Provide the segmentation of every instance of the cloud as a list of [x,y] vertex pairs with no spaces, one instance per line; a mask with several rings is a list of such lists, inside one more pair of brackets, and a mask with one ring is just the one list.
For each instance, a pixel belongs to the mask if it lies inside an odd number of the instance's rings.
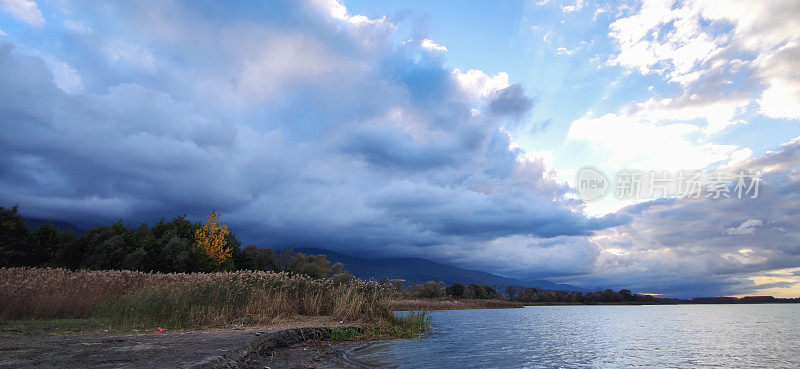
[[511,116],[519,118],[531,110],[534,104],[534,100],[526,95],[522,87],[518,83],[500,90],[494,90],[491,96],[491,100],[489,104],[489,113],[498,116]]
[[[800,9],[797,2],[787,1],[759,2],[697,0],[684,2],[672,1],[657,1],[645,2],[631,14],[618,18],[609,26],[610,36],[619,49],[609,60],[608,65],[617,65],[636,70],[643,74],[663,75],[666,80],[681,84],[686,96],[696,96],[701,103],[725,106],[733,99],[742,102],[734,107],[741,113],[749,101],[755,100],[760,107],[759,112],[767,117],[793,119],[800,119],[800,81],[796,77],[796,68],[793,63],[800,49],[800,38],[796,31],[800,25],[798,19],[787,15],[797,13]],[[724,114],[728,119],[709,123],[708,133],[718,132],[734,122],[728,109]],[[723,85],[738,81],[737,96],[727,96]],[[750,95],[758,95],[757,100]]]
[[611,64],[624,66],[637,69],[643,74],[654,73],[667,73],[673,78],[687,74],[697,65],[708,60],[719,52],[720,40],[704,31],[699,21],[699,10],[691,6],[677,6],[671,1],[643,2],[639,11],[629,16],[618,19],[609,26],[611,38],[616,41],[620,49],[620,53],[610,60]]
[[[729,228],[725,230],[725,233],[729,235],[744,235],[753,234],[756,228],[761,226],[764,223],[758,219],[748,219],[738,226]],[[753,250],[746,249],[741,250],[749,250],[751,254]]]
[[474,97],[485,97],[493,93],[498,90],[503,90],[510,86],[509,81],[509,77],[507,73],[501,72],[494,76],[490,76],[479,70],[472,69],[466,72],[462,72],[458,69],[454,69],[453,73],[460,86]]
[[584,4],[584,0],[577,0],[575,4],[573,5],[566,5],[561,7],[562,11],[566,13],[575,12],[579,11],[583,8]]
[[736,118],[743,112],[750,102],[749,97],[738,95],[732,95],[721,98],[694,94],[690,95],[683,94],[672,98],[657,99],[653,97],[641,103],[634,103],[622,109],[641,120],[651,122],[688,121],[697,120],[703,120],[707,123],[702,132],[706,135],[720,132],[730,126],[737,124],[746,124],[746,122]]
[[[698,143],[691,138],[701,132],[697,126],[684,123],[658,124],[659,120],[649,122],[643,115],[617,114],[611,113],[596,118],[586,117],[573,121],[567,134],[568,144],[584,147],[592,152],[595,159],[613,166],[607,169],[641,168],[670,170],[691,169],[701,169],[716,163],[725,163],[739,150],[736,146],[710,143]],[[661,119],[668,119],[666,115]]]
[[796,213],[800,182],[792,163],[797,162],[800,145],[796,139],[774,152],[741,163],[731,169],[765,173],[758,198],[698,199],[661,199],[626,207],[618,213],[630,215],[631,221],[615,227],[599,231],[589,238],[597,244],[601,252],[596,260],[594,270],[586,276],[567,278],[567,282],[589,285],[593,283],[600,285],[629,286],[640,291],[649,291],[680,296],[753,294],[764,289],[760,282],[761,277],[775,271],[800,265],[800,248],[793,234],[800,226]]
[[19,20],[34,26],[39,26],[44,25],[45,21],[35,1],[31,0],[0,0],[0,8],[14,17]]
[[795,65],[787,61],[800,59],[800,41],[796,40],[788,43],[773,52],[759,56],[755,63],[758,67],[758,75],[767,85],[758,100],[760,111],[763,115],[775,118],[800,119],[800,83]]
[[[67,36],[47,27],[44,36],[60,40],[67,52],[52,51],[52,57],[75,72],[74,88],[41,53],[27,52],[34,46],[5,43],[0,48],[0,155],[0,200],[8,205],[19,203],[24,215],[70,221],[83,228],[120,219],[137,223],[184,213],[197,220],[217,208],[242,240],[272,247],[316,246],[351,252],[459,257],[469,264],[471,248],[508,238],[529,238],[529,246],[560,250],[550,256],[567,265],[567,250],[590,247],[582,237],[628,220],[625,216],[585,217],[579,210],[580,204],[564,197],[571,189],[556,181],[540,157],[515,148],[503,127],[514,124],[533,108],[533,99],[505,73],[490,75],[475,69],[463,72],[445,67],[442,54],[423,43],[395,43],[397,26],[386,19],[352,15],[338,2],[287,2],[264,7],[238,3],[222,14],[185,3],[156,3],[146,9],[130,3],[112,3],[100,15],[92,5],[65,2],[65,7],[83,31],[68,30]],[[554,240],[571,240],[559,247]]]
[[[675,1],[648,1],[631,7],[620,7],[617,17],[609,26],[609,39],[616,48],[608,59],[607,65],[623,66],[624,73],[637,72],[650,78],[660,78],[667,83],[658,90],[648,89],[650,97],[631,102],[610,113],[597,117],[590,113],[574,121],[568,133],[567,147],[585,162],[606,169],[634,168],[646,170],[663,170],[698,169],[730,165],[747,159],[760,148],[748,146],[750,142],[742,141],[740,132],[761,128],[772,121],[761,117],[792,119],[798,117],[795,107],[800,106],[800,96],[795,100],[795,90],[800,89],[792,63],[800,38],[791,30],[796,28],[797,22],[784,16],[797,6],[793,3],[746,4],[741,2]],[[586,207],[592,209],[616,210],[620,207],[598,202]],[[642,79],[629,78],[617,82],[634,83]],[[742,128],[754,121],[757,127]]]
[[434,51],[444,52],[448,51],[447,47],[440,45],[433,41],[429,39],[424,39],[422,42],[421,46],[426,49]]

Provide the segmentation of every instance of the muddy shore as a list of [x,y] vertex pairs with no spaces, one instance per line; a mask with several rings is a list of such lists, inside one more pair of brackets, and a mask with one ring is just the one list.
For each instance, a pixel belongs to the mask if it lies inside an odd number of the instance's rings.
[[277,349],[267,354],[254,356],[243,365],[244,368],[261,369],[267,368],[274,369],[346,369],[369,368],[348,359],[348,353],[353,349],[364,345],[364,342],[337,342],[313,340]]
[[348,342],[331,342],[326,340],[330,335],[331,327],[315,328],[302,328],[267,330],[251,329],[137,334],[109,334],[95,333],[28,335],[0,335],[0,368],[190,368],[361,368],[345,359],[345,352],[358,343]]

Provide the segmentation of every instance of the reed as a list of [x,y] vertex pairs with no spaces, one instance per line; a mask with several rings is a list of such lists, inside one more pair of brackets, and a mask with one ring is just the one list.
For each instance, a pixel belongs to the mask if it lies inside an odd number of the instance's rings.
[[385,290],[378,283],[356,280],[338,285],[329,279],[315,279],[302,275],[256,271],[245,271],[210,273],[147,273],[127,271],[73,271],[61,269],[3,268],[0,271],[0,319],[96,318],[114,327],[133,328],[151,328],[156,326],[175,328],[219,327],[234,324],[252,325],[269,323],[276,318],[300,315],[313,316],[329,316],[338,320],[371,324],[381,324],[392,319]]

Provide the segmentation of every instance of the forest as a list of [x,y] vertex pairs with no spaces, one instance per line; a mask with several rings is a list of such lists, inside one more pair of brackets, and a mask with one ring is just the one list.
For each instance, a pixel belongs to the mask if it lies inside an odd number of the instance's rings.
[[254,245],[243,246],[234,233],[228,231],[226,226],[216,234],[220,242],[216,254],[198,246],[198,238],[211,223],[193,223],[184,216],[178,216],[168,221],[163,219],[152,226],[144,224],[130,228],[123,225],[121,221],[108,226],[96,226],[77,237],[72,230],[60,230],[51,224],[45,223],[32,230],[28,228],[16,205],[9,208],[0,207],[0,267],[43,267],[97,270],[127,270],[147,272],[201,272],[247,270],[263,270],[307,275],[316,278],[333,278],[336,282],[354,278],[339,264],[331,264],[324,255],[308,255],[296,253],[289,249],[277,252]]

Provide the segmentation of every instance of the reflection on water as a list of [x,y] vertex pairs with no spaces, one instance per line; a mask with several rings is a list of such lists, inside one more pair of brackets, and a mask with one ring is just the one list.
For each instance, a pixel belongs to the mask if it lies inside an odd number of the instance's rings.
[[640,306],[543,306],[518,309],[442,311],[432,313],[432,332],[422,339],[370,343],[352,350],[347,358],[368,367],[407,368],[691,368],[702,367],[731,368],[800,368],[800,304],[771,304],[767,305],[684,305]]

